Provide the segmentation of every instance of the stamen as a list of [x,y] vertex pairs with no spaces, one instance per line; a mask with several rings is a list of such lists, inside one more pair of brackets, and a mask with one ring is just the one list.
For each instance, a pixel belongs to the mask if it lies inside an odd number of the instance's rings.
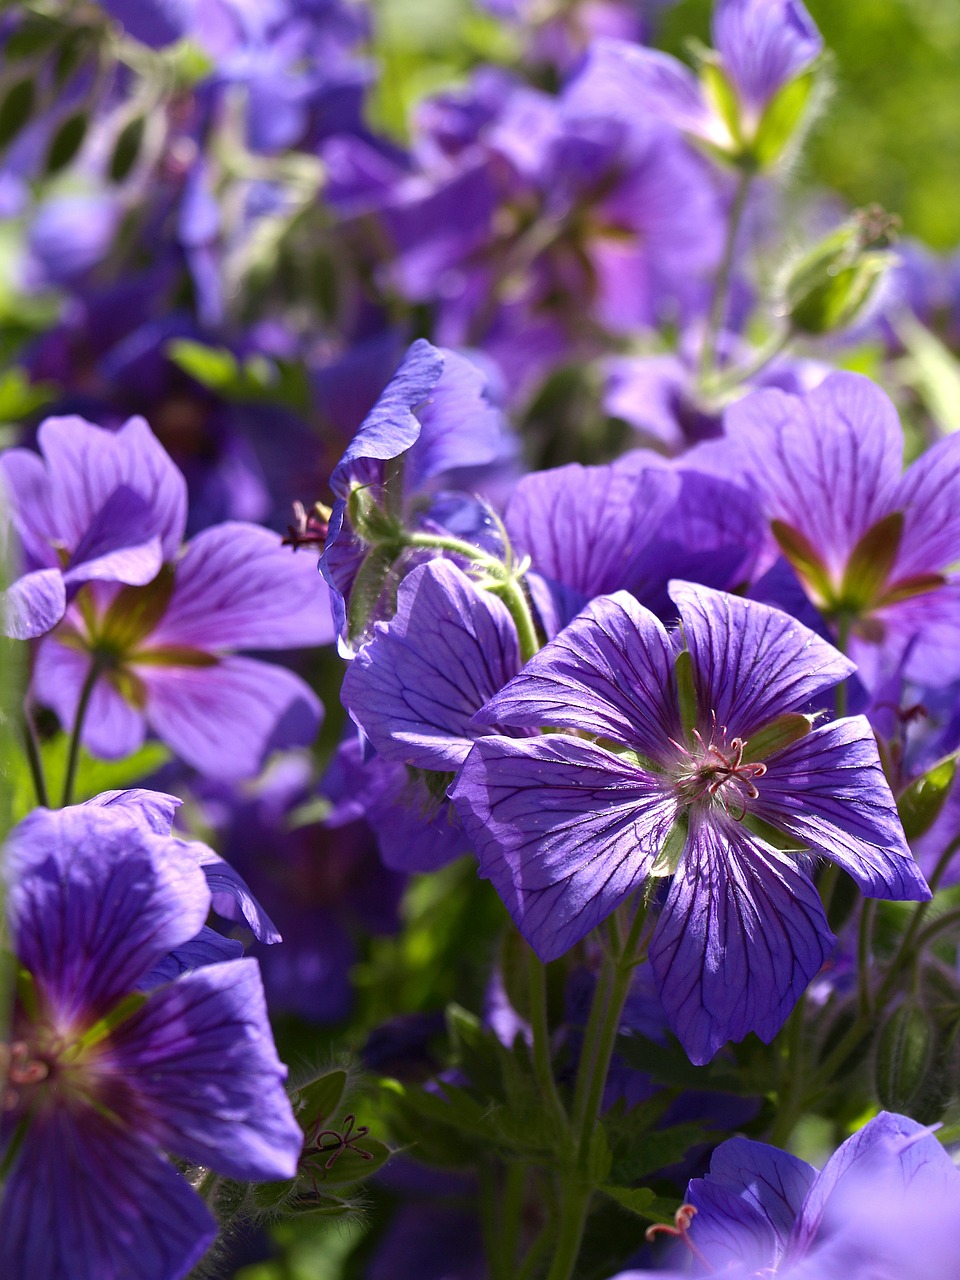
[[674,1216],[674,1225],[662,1224],[654,1224],[646,1229],[645,1238],[648,1243],[653,1243],[658,1236],[662,1235],[681,1240],[693,1255],[708,1272],[713,1273],[715,1269],[690,1238],[689,1231],[693,1219],[697,1213],[696,1206],[685,1202],[677,1210]]

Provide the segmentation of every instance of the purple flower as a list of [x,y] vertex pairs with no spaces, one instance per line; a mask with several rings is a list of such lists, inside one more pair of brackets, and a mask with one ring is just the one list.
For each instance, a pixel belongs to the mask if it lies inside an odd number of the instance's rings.
[[438,490],[437,478],[445,473],[491,464],[504,455],[505,441],[501,414],[488,400],[484,373],[464,358],[418,339],[360,428],[330,477],[335,498],[320,569],[333,591],[334,614],[343,639],[348,642],[362,632],[378,599],[387,573],[407,545],[404,523],[411,515],[411,502]]
[[707,1062],[724,1042],[753,1032],[770,1041],[835,942],[807,871],[811,854],[836,861],[866,893],[875,897],[922,899],[930,894],[909,852],[867,720],[857,716],[815,728],[810,714],[824,691],[851,673],[853,664],[806,628],[776,609],[693,585],[673,582],[670,590],[682,623],[673,634],[625,592],[596,599],[476,716],[477,723],[576,730],[523,740],[487,736],[476,741],[451,794],[481,862],[524,935],[545,962],[561,955],[653,877],[670,880],[648,952],[669,1022],[694,1063]]
[[692,71],[670,55],[620,40],[602,39],[595,42],[588,55],[587,64],[614,112],[627,120],[646,112],[726,152],[738,153],[745,142],[752,143],[767,107],[782,89],[807,71],[823,49],[823,39],[800,0],[716,0],[712,25],[716,65],[736,100],[737,122],[716,107]]
[[281,649],[327,643],[333,638],[327,591],[310,561],[285,549],[276,535],[256,526],[228,522],[198,534],[174,564],[167,564],[147,586],[119,588],[111,584],[88,584],[68,609],[62,624],[40,644],[34,675],[35,697],[55,710],[64,726],[74,725],[86,681],[94,679],[82,740],[93,753],[112,760],[138,750],[149,728],[189,764],[212,777],[233,778],[255,774],[266,754],[277,747],[311,742],[323,711],[315,695],[301,678],[282,667],[235,654],[235,649]]
[[429,770],[454,771],[464,761],[477,734],[487,731],[471,723],[475,713],[521,669],[517,630],[504,603],[478,587],[459,569],[449,561],[437,560],[412,570],[399,587],[396,614],[389,624],[377,623],[372,640],[362,647],[347,671],[342,688],[343,705],[383,758]]
[[835,372],[807,396],[793,396],[774,390],[757,391],[729,409],[724,420],[730,441],[708,447],[730,450],[729,464],[756,487],[779,545],[806,586],[809,597],[836,627],[849,633],[849,650],[866,685],[873,686],[903,662],[906,676],[922,684],[941,685],[960,677],[960,578],[953,569],[960,556],[960,440],[955,435],[938,442],[902,473],[903,436],[894,406],[882,390],[862,375]]
[[201,869],[189,858],[170,856],[169,842],[129,815],[128,807],[83,805],[55,812],[37,810],[12,833],[7,856],[9,924],[21,972],[9,1043],[5,1048],[7,1084],[2,1134],[11,1167],[0,1216],[5,1261],[17,1276],[62,1280],[176,1280],[196,1265],[217,1232],[210,1210],[162,1152],[241,1180],[292,1178],[303,1140],[283,1087],[285,1070],[275,1054],[256,962],[243,959],[201,968],[144,994],[141,981],[168,953],[191,940],[202,927],[212,899]]
[[[795,1156],[762,1143],[736,1137],[721,1144],[713,1155],[708,1176],[690,1181],[685,1205],[668,1234],[681,1237],[690,1252],[679,1250],[693,1267],[658,1273],[662,1280],[719,1273],[732,1280],[783,1275],[806,1280],[949,1280],[957,1274],[956,1250],[960,1223],[960,1172],[931,1132],[905,1116],[882,1112],[838,1148],[820,1172]],[[615,1280],[638,1280],[649,1272],[625,1272]]]
[[41,423],[37,439],[43,456],[17,447],[0,456],[0,475],[7,497],[11,522],[21,544],[24,574],[13,586],[7,601],[7,629],[19,639],[44,633],[60,619],[68,598],[85,582],[100,581],[142,586],[155,578],[164,560],[171,560],[179,549],[186,520],[186,487],[182,477],[142,418],[132,418],[117,432],[106,431],[78,417],[56,417]]

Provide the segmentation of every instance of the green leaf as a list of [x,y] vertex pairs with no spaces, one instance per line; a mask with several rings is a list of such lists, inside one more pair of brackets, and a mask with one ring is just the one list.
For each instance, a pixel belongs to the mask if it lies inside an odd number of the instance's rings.
[[947,799],[956,774],[958,757],[956,753],[935,764],[912,783],[897,799],[897,808],[908,842],[926,833],[939,815]]
[[338,1108],[346,1088],[347,1074],[344,1069],[335,1069],[317,1077],[304,1085],[298,1086],[293,1101],[294,1109],[301,1127],[306,1132],[320,1119],[331,1119]]
[[166,354],[175,364],[201,384],[215,391],[221,391],[237,381],[240,371],[238,361],[226,347],[211,347],[203,343],[188,339],[173,339],[166,345]]
[[145,131],[145,117],[136,116],[124,125],[117,137],[111,158],[108,172],[111,181],[121,183],[131,172],[139,155]]
[[[329,1150],[315,1153],[305,1152],[301,1159],[301,1168],[316,1180],[318,1188],[338,1187],[352,1184],[372,1176],[389,1160],[392,1151],[382,1142],[369,1136],[356,1139],[356,1151],[351,1145],[336,1151],[329,1137],[323,1141],[331,1146]],[[354,1142],[352,1136],[349,1141]]]
[[627,1183],[635,1181],[682,1160],[693,1147],[711,1142],[711,1138],[700,1124],[682,1124],[633,1136],[614,1152],[613,1175],[618,1183]]
[[68,165],[75,157],[81,148],[87,132],[88,122],[86,114],[81,111],[71,115],[61,124],[52,137],[46,156],[45,171],[48,176],[55,174]]
[[[136,784],[155,772],[171,758],[170,750],[159,742],[150,742],[133,754],[117,761],[98,760],[81,747],[74,787],[74,798],[76,804],[107,790],[121,790]],[[51,803],[58,803],[65,779],[69,742],[68,735],[61,733],[48,742],[41,744],[41,761]],[[13,807],[14,821],[21,821],[37,804],[26,762],[17,762],[12,778],[14,786]]]
[[657,1196],[655,1192],[648,1188],[635,1188],[609,1185],[599,1187],[601,1192],[625,1209],[651,1222],[668,1224],[674,1221],[673,1203]]
[[0,103],[0,148],[6,147],[17,135],[26,124],[32,113],[36,96],[33,78],[25,77],[11,86]]
[[835,594],[826,565],[804,534],[775,518],[771,523],[771,532],[788,560],[807,587],[815,604],[826,606],[833,602]]
[[760,121],[750,150],[758,168],[765,169],[772,167],[783,155],[802,123],[817,76],[816,69],[811,69],[785,85],[770,101]]
[[16,366],[0,372],[0,424],[17,423],[30,415],[53,398],[56,393],[56,387],[51,383],[32,383],[23,368]]
[[899,375],[918,393],[932,416],[943,430],[950,433],[960,430],[960,362],[938,337],[922,324],[910,312],[903,312],[895,321],[896,332],[907,352],[907,358],[898,364]]

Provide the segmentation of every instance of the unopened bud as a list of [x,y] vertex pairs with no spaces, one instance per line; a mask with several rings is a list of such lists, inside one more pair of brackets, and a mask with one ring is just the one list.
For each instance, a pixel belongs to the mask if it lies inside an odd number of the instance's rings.
[[910,1116],[921,1123],[930,1123],[939,1118],[945,1101],[937,1029],[933,1019],[925,1010],[912,1003],[905,1003],[896,1008],[886,1019],[877,1037],[874,1075],[877,1097],[886,1109]]
[[822,240],[793,264],[784,282],[781,308],[796,332],[817,335],[844,329],[859,317],[875,295],[878,282],[895,260],[889,251],[900,221],[875,205],[858,212],[847,222]]

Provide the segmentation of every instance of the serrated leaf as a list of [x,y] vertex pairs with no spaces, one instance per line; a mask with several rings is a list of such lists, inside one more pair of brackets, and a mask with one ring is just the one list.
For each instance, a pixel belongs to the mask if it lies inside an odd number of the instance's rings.
[[658,1198],[653,1190],[646,1188],[635,1188],[611,1185],[603,1185],[599,1190],[622,1207],[651,1221],[672,1222],[672,1215],[665,1215],[661,1209],[656,1208]]
[[618,1183],[627,1183],[635,1181],[681,1161],[693,1147],[710,1141],[709,1136],[699,1124],[682,1124],[636,1136],[615,1153],[613,1165],[613,1175]]

